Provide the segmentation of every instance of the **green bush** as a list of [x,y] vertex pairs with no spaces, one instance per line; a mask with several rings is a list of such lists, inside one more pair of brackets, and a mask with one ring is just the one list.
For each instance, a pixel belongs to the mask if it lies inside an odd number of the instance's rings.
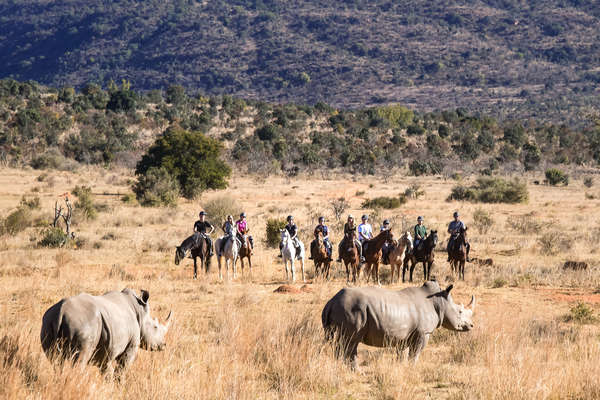
[[216,227],[218,229],[226,219],[227,215],[232,215],[235,221],[242,210],[240,205],[232,196],[222,196],[213,199],[202,204],[204,210],[208,215],[207,219],[211,221]]
[[190,132],[177,127],[171,127],[160,137],[155,142],[136,166],[136,175],[144,175],[152,167],[163,168],[179,182],[180,191],[183,196],[189,199],[193,199],[207,189],[219,189],[227,187],[227,179],[231,173],[231,169],[220,157],[223,146],[220,142],[199,132]]
[[583,179],[583,183],[585,187],[590,188],[593,186],[594,182],[593,177],[588,176]]
[[495,177],[482,177],[477,180],[475,184],[469,187],[461,185],[455,186],[447,200],[462,200],[475,202],[492,203],[523,203],[528,201],[528,192],[526,184],[516,179],[511,181]]
[[438,174],[442,172],[443,166],[440,161],[423,161],[415,159],[409,165],[409,170],[411,174],[415,176],[428,175],[434,175]]
[[92,191],[90,187],[81,185],[83,186],[77,186],[71,190],[71,193],[75,195],[78,199],[76,203],[74,204],[75,208],[75,212],[79,213],[83,218],[92,220],[97,217],[97,210],[94,204]]
[[285,219],[271,218],[267,220],[266,229],[266,237],[267,245],[271,247],[276,247],[279,245],[281,238],[280,230],[284,228],[286,224]]
[[560,170],[555,168],[552,168],[545,171],[545,173],[546,179],[549,185],[555,186],[559,184],[563,184],[567,186],[569,182],[569,178],[567,174]]
[[68,238],[65,232],[61,228],[57,227],[50,227],[43,230],[41,235],[42,239],[38,243],[39,246],[46,247],[51,247],[55,248],[57,247],[61,247],[67,242]]
[[135,193],[126,193],[121,197],[121,201],[126,204],[135,204],[137,203],[137,199]]
[[388,209],[393,209],[397,208],[406,203],[406,197],[403,193],[397,197],[380,196],[372,199],[368,199],[364,201],[360,206],[364,209],[375,209],[379,208]]
[[32,216],[30,210],[30,208],[21,206],[14,211],[9,214],[5,219],[1,221],[0,228],[0,234],[7,234],[13,236],[22,231],[28,227],[32,225]]
[[176,179],[170,175],[166,168],[152,167],[145,171],[145,173],[138,176],[138,181],[133,185],[132,189],[135,194],[138,201],[142,206],[156,207],[163,206],[176,206],[180,190],[179,185]]
[[578,302],[578,304],[571,308],[568,314],[564,315],[562,319],[565,322],[575,322],[581,324],[588,324],[596,322],[598,318],[594,314],[593,309],[586,304],[582,302]]

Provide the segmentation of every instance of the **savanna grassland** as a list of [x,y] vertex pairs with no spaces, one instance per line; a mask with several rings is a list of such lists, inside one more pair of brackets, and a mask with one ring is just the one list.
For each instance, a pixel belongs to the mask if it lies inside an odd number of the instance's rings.
[[[32,211],[36,224],[13,236],[4,235],[0,242],[0,398],[71,399],[128,398],[251,399],[288,398],[382,399],[403,398],[599,398],[600,390],[600,329],[598,323],[600,307],[600,200],[592,198],[600,189],[584,187],[580,179],[563,188],[532,184],[538,176],[525,176],[529,186],[529,202],[517,205],[482,205],[445,201],[456,182],[436,177],[418,178],[392,177],[387,184],[377,178],[342,175],[330,180],[307,176],[262,179],[234,176],[227,190],[204,193],[199,200],[180,202],[177,208],[146,208],[120,201],[133,180],[130,172],[81,167],[77,172],[0,169],[0,204],[4,216],[17,207],[23,194],[40,197],[41,208]],[[266,218],[295,214],[305,244],[318,215],[326,214],[337,244],[340,228],[333,217],[329,200],[343,196],[351,203],[346,213],[361,214],[360,204],[367,198],[402,193],[411,183],[419,183],[426,194],[393,211],[369,211],[378,225],[384,217],[392,219],[394,234],[411,225],[418,215],[424,215],[427,227],[440,230],[440,250],[445,246],[445,227],[453,211],[458,210],[469,227],[474,257],[493,259],[493,266],[466,265],[466,281],[454,282],[454,301],[467,303],[472,293],[477,297],[473,331],[461,334],[438,329],[416,365],[397,359],[393,351],[359,347],[360,374],[334,358],[332,348],[323,341],[320,314],[324,303],[345,284],[344,273],[338,265],[330,282],[314,279],[312,262],[307,261],[308,289],[298,293],[273,293],[283,283],[284,271],[275,251],[264,244]],[[95,367],[54,369],[42,352],[39,335],[43,311],[63,297],[85,292],[96,294],[125,287],[149,289],[153,315],[163,320],[171,308],[175,317],[165,352],[156,353],[142,351],[121,382],[104,379]],[[196,216],[206,201],[233,197],[247,214],[257,245],[252,274],[246,269],[242,276],[219,283],[215,261],[209,274],[192,281],[191,259],[174,266],[174,247],[190,233]],[[78,248],[46,249],[37,245],[44,220],[51,220],[54,201],[77,185],[90,185],[100,212],[95,220],[74,219]],[[443,251],[439,251],[433,272],[443,287],[453,281]],[[587,271],[564,271],[561,265],[567,259],[588,262]],[[383,285],[399,289],[410,284],[389,283],[389,266],[383,266]],[[487,228],[473,215],[487,212],[493,221]],[[421,284],[422,270],[417,267],[415,285]]]

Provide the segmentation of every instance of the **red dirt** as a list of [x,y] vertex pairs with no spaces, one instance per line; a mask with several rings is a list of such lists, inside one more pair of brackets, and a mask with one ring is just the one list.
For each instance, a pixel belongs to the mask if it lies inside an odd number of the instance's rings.
[[570,303],[579,302],[600,304],[600,293],[595,293],[592,290],[588,291],[582,290],[560,289],[540,289],[547,292],[548,298],[553,301],[560,302],[565,302]]

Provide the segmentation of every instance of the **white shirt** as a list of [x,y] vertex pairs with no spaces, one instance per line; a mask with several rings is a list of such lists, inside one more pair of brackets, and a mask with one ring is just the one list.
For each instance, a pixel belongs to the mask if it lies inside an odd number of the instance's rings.
[[363,223],[358,226],[359,237],[359,241],[362,243],[365,240],[370,239],[373,237],[372,226],[368,223]]

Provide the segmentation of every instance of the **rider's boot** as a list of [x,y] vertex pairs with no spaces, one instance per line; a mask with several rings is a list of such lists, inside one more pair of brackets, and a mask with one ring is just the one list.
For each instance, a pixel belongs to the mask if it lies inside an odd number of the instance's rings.
[[282,258],[282,243],[280,243],[279,246],[280,254],[279,252],[278,258]]

